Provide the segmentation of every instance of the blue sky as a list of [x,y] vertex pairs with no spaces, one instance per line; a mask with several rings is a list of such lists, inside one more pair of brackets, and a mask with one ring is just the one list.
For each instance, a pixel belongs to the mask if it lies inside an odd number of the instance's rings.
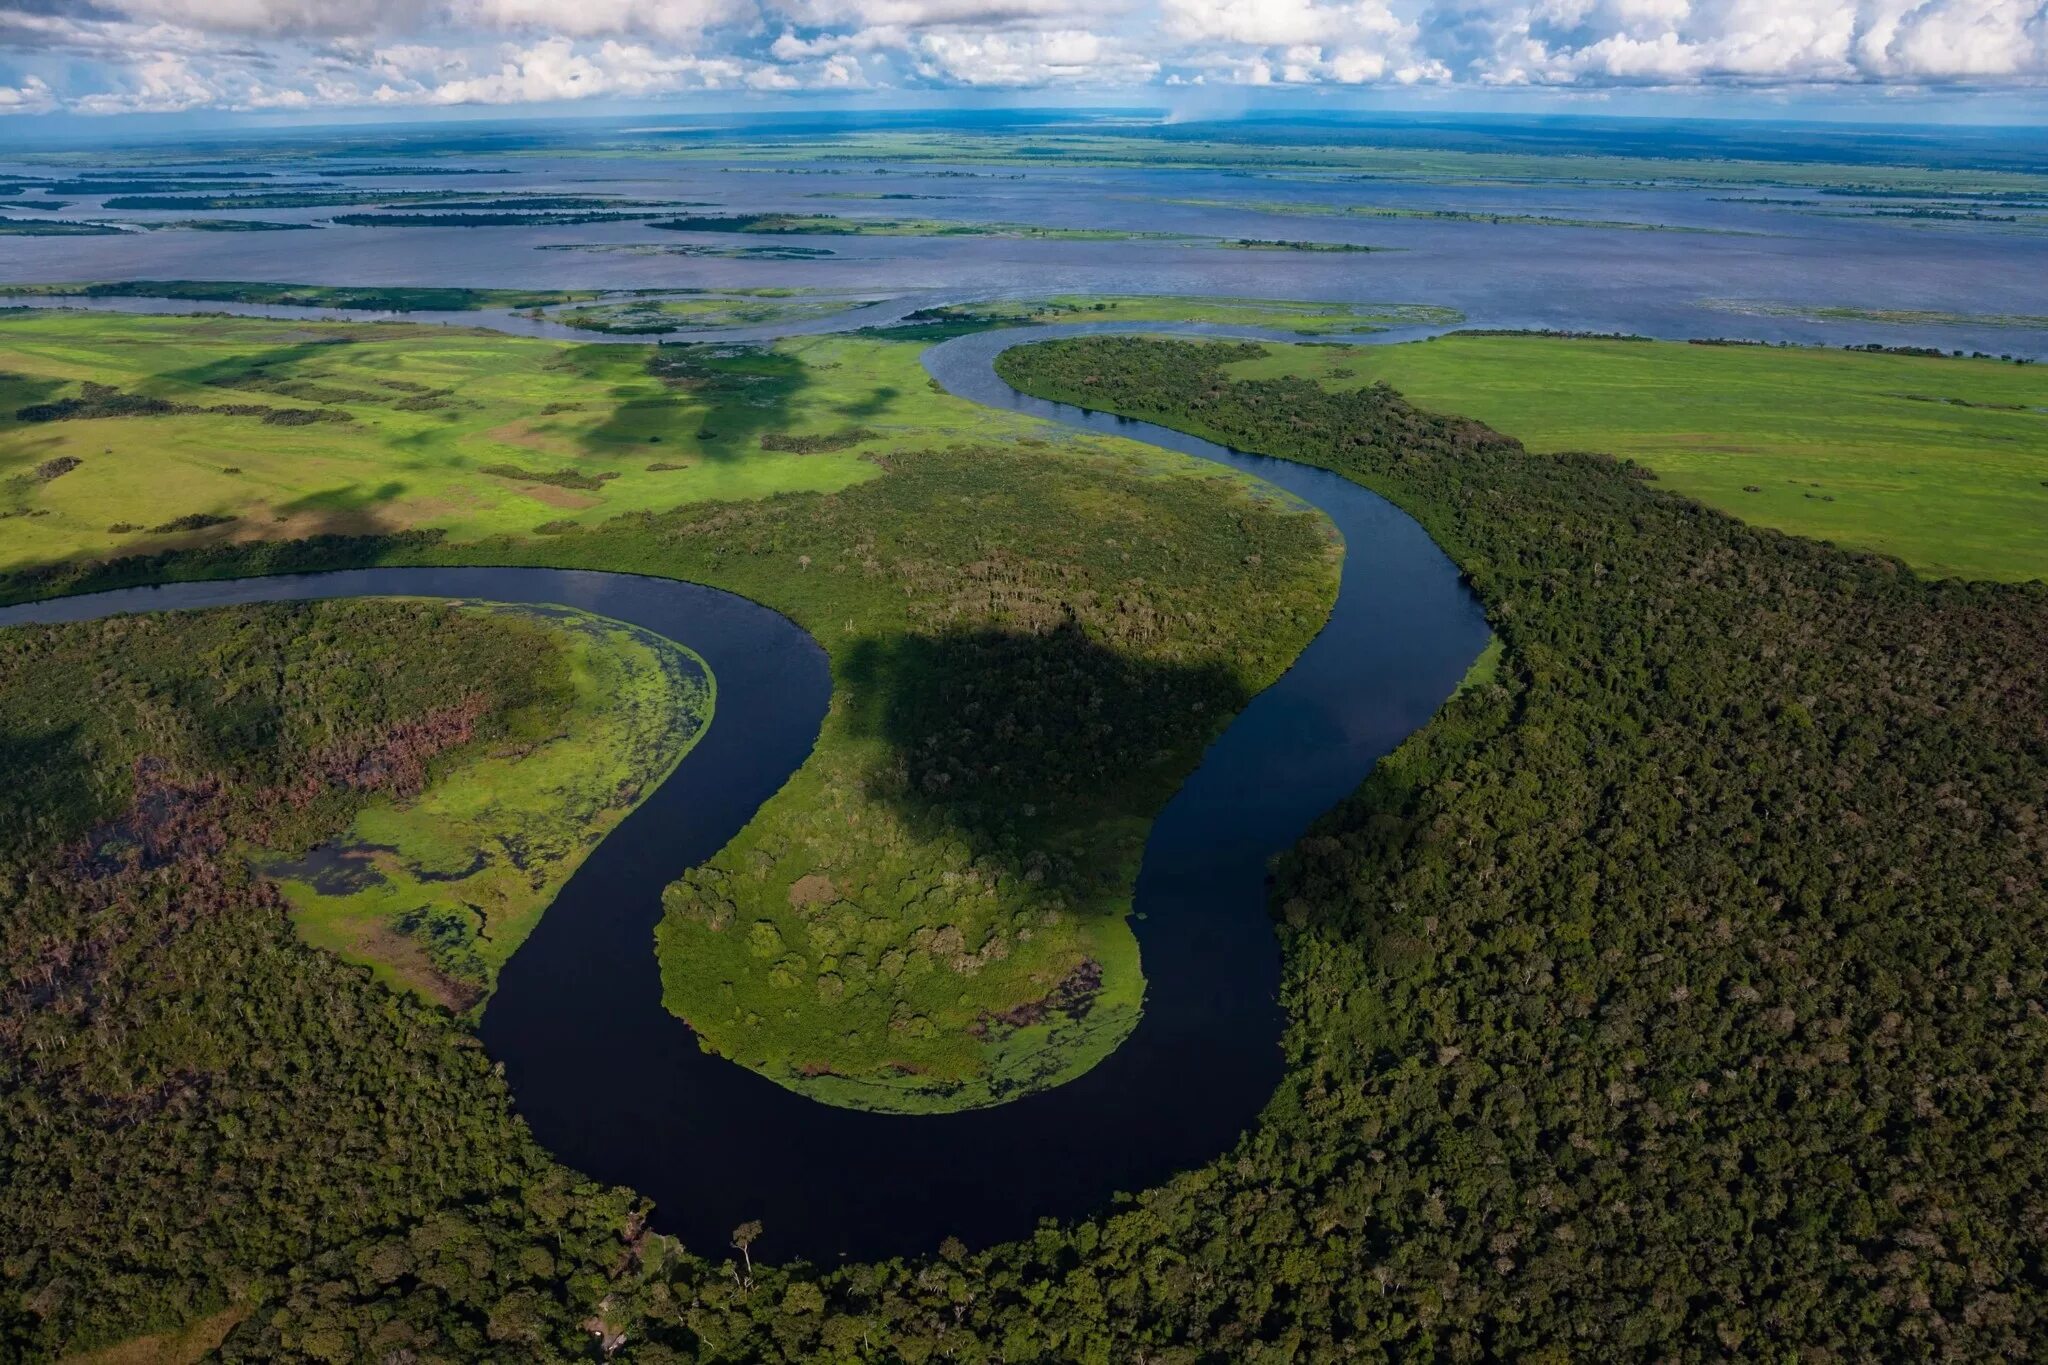
[[2034,123],[2048,108],[2048,0],[0,0],[0,116],[55,118],[240,116],[256,122],[425,117],[438,112],[614,112],[639,108],[756,108],[822,103],[871,107],[937,103],[1139,104],[1205,114],[1285,106],[1820,117]]

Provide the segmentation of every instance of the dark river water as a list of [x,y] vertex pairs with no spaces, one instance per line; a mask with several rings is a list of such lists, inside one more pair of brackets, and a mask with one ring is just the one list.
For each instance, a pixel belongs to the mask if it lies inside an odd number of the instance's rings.
[[1251,702],[1163,811],[1147,843],[1133,909],[1148,987],[1143,1020],[1122,1047],[1089,1073],[1063,1086],[992,1109],[945,1115],[885,1116],[821,1105],[699,1049],[687,1026],[663,1010],[652,938],[664,885],[719,850],[806,757],[831,691],[824,652],[786,618],[725,592],[664,579],[526,568],[394,568],[142,588],[0,609],[0,625],[252,601],[398,594],[573,605],[645,627],[697,649],[718,677],[717,713],[704,737],[668,780],[590,855],[504,970],[480,1031],[538,1139],[572,1167],[655,1198],[655,1225],[716,1256],[738,1222],[761,1219],[764,1256],[825,1261],[926,1252],[950,1234],[977,1246],[1027,1233],[1041,1217],[1075,1218],[1216,1156],[1253,1121],[1281,1075],[1278,949],[1266,911],[1266,864],[1435,711],[1487,640],[1485,620],[1454,566],[1412,519],[1336,474],[1238,452],[1164,429],[1021,397],[994,375],[989,362],[1002,347],[1072,328],[963,337],[927,352],[930,373],[957,394],[1172,448],[1255,474],[1324,510],[1345,539],[1342,587],[1331,619],[1286,675]]

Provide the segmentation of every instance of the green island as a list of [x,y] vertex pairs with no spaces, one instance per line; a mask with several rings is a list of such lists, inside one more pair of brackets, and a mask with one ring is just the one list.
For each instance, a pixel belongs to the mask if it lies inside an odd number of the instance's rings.
[[831,214],[783,213],[719,213],[666,217],[648,226],[681,232],[789,235],[924,237],[954,236],[1021,237],[1063,241],[1188,241],[1185,234],[1102,228],[1068,228],[994,222],[970,222],[913,218],[849,217]]
[[104,223],[58,219],[22,218],[0,215],[0,235],[25,236],[98,236],[115,235],[128,230]]
[[1712,228],[1634,220],[1581,218],[1568,216],[1474,210],[1405,208],[1354,204],[1334,204],[1312,201],[1261,200],[1247,201],[1200,198],[1168,198],[1156,202],[1193,207],[1216,208],[1273,215],[1415,220],[1519,226],[1587,228],[1615,230],[1746,235],[1739,229]]
[[0,298],[138,298],[402,312],[423,311],[468,311],[492,308],[524,309],[601,299],[620,291],[597,290],[526,290],[415,286],[315,286],[232,281],[140,280],[42,284],[0,283]]
[[346,227],[474,228],[561,226],[640,222],[663,217],[669,210],[662,208],[623,211],[603,210],[575,211],[497,211],[487,210],[348,212],[335,214],[324,221],[330,225]]
[[1985,359],[1853,352],[1836,349],[1515,336],[1452,335],[1412,344],[1280,353],[1230,366],[1233,378],[1302,375],[1334,391],[1387,384],[1421,407],[1473,417],[1518,437],[1534,452],[1605,451],[1635,460],[1669,487],[1750,522],[1833,543],[1897,556],[1927,575],[2009,580],[2048,578],[2048,370]]
[[689,257],[721,259],[786,260],[813,260],[830,258],[836,254],[832,249],[785,244],[757,245],[696,244],[690,243],[601,243],[549,243],[536,246],[536,250],[615,255]]
[[342,833],[310,850],[259,854],[256,862],[283,892],[301,937],[311,945],[372,966],[378,977],[464,1014],[481,1011],[498,973],[590,850],[674,769],[710,723],[715,686],[708,669],[690,650],[648,632],[571,609],[480,605],[470,610],[540,622],[566,667],[565,701],[539,724],[529,720],[489,749],[476,751],[413,795],[374,799],[357,810]]
[[540,194],[500,197],[478,205],[474,196],[463,191],[432,190],[410,191],[333,189],[258,189],[223,195],[197,194],[123,194],[104,200],[107,210],[214,211],[426,204],[451,208],[494,208],[573,209],[642,206],[608,198]]
[[1117,323],[1193,322],[1294,331],[1304,335],[1376,332],[1390,327],[1452,325],[1464,320],[1458,310],[1424,304],[1315,302],[1200,296],[1090,294],[1018,299],[999,299],[921,309],[906,316],[906,324],[939,325],[1003,325],[1073,321]]
[[[1464,568],[1497,633],[1454,699],[1276,866],[1272,905],[1285,956],[1286,1078],[1255,1129],[1215,1161],[1087,1219],[1006,1244],[870,1265],[773,1265],[651,1234],[636,1196],[588,1182],[538,1148],[474,1038],[373,952],[370,973],[306,942],[256,864],[326,845],[386,845],[435,874],[482,823],[519,822],[490,766],[531,737],[570,735],[579,699],[614,698],[604,654],[692,710],[710,699],[603,628],[520,612],[400,601],[229,609],[0,633],[9,792],[0,795],[0,949],[13,990],[0,996],[1,1344],[31,1359],[107,1348],[229,1360],[580,1357],[617,1338],[638,1361],[1295,1360],[1331,1341],[1365,1357],[1569,1359],[1590,1340],[1649,1355],[2024,1356],[2045,1329],[2039,1297],[2008,1290],[2035,1252],[2026,1210],[2048,1175],[2031,1103],[2048,1058],[2035,1007],[2048,975],[2041,791],[2048,787],[2047,598],[2042,578],[2039,370],[1964,358],[1471,335],[1383,348],[1086,338],[1020,348],[997,363],[1019,387],[1338,471],[1412,513]],[[724,586],[789,614],[828,650],[835,693],[815,754],[726,851],[668,890],[659,940],[665,1001],[723,1055],[823,1100],[906,1112],[987,1103],[1078,1074],[1129,1030],[1144,988],[1124,917],[1147,822],[1221,725],[1292,660],[1328,609],[1336,562],[1322,522],[1254,482],[1145,446],[1060,432],[935,393],[909,340],[847,335],[752,347],[575,346],[436,327],[21,312],[0,315],[0,485],[6,600],[138,582],[373,563],[531,563],[664,574]],[[531,808],[571,851],[612,814],[552,795]],[[673,764],[627,742],[551,788],[596,796],[605,773]],[[1868,469],[1907,487],[1827,521]],[[352,781],[398,735],[417,761]]]
[[982,222],[909,218],[849,217],[834,214],[721,212],[660,219],[649,223],[650,227],[674,231],[795,236],[965,237],[983,237],[1080,242],[1133,241],[1218,249],[1283,252],[1362,252],[1387,250],[1366,245],[1252,238],[1219,238],[1187,233],[1113,228],[1055,227],[1006,222]]

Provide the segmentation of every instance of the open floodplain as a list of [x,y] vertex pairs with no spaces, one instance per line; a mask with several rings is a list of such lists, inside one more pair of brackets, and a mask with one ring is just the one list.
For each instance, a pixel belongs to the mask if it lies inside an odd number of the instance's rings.
[[1537,152],[1512,126],[1156,126],[1084,118],[323,135],[0,159],[0,884],[13,908],[0,926],[0,1343],[25,1358],[563,1358],[606,1346],[643,1360],[1207,1359],[1607,1353],[2013,1353],[2048,1329],[2034,1273],[2041,1251],[2048,776],[2048,164],[2022,142],[1899,148],[1846,134],[1672,134],[1661,157],[1596,124]]

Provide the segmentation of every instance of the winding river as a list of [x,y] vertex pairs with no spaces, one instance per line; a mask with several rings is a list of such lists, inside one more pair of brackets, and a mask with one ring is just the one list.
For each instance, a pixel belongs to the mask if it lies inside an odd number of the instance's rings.
[[504,971],[480,1029],[537,1138],[572,1167],[654,1198],[656,1226],[715,1256],[740,1221],[764,1222],[757,1250],[769,1259],[867,1259],[928,1251],[950,1234],[977,1246],[1028,1233],[1040,1218],[1074,1219],[1215,1157],[1252,1123],[1281,1076],[1278,948],[1264,907],[1267,862],[1362,781],[1375,762],[1433,714],[1485,643],[1488,627],[1456,568],[1414,521],[1374,494],[1330,472],[1232,450],[1164,428],[1024,397],[993,373],[993,357],[1011,345],[1106,328],[1078,326],[975,333],[931,347],[924,364],[950,393],[1067,425],[1152,443],[1249,472],[1323,510],[1346,542],[1341,589],[1329,622],[1291,668],[1224,731],[1156,822],[1145,849],[1134,918],[1148,981],[1145,1015],[1132,1036],[1100,1066],[1068,1084],[990,1110],[900,1117],[828,1107],[700,1050],[686,1026],[663,1010],[652,940],[663,886],[725,844],[808,755],[830,695],[825,654],[799,627],[770,610],[714,588],[634,575],[522,568],[384,568],[131,589],[0,609],[0,625],[259,601],[395,594],[568,604],[642,626],[690,645],[719,679],[715,722],[678,770],[593,852]]

